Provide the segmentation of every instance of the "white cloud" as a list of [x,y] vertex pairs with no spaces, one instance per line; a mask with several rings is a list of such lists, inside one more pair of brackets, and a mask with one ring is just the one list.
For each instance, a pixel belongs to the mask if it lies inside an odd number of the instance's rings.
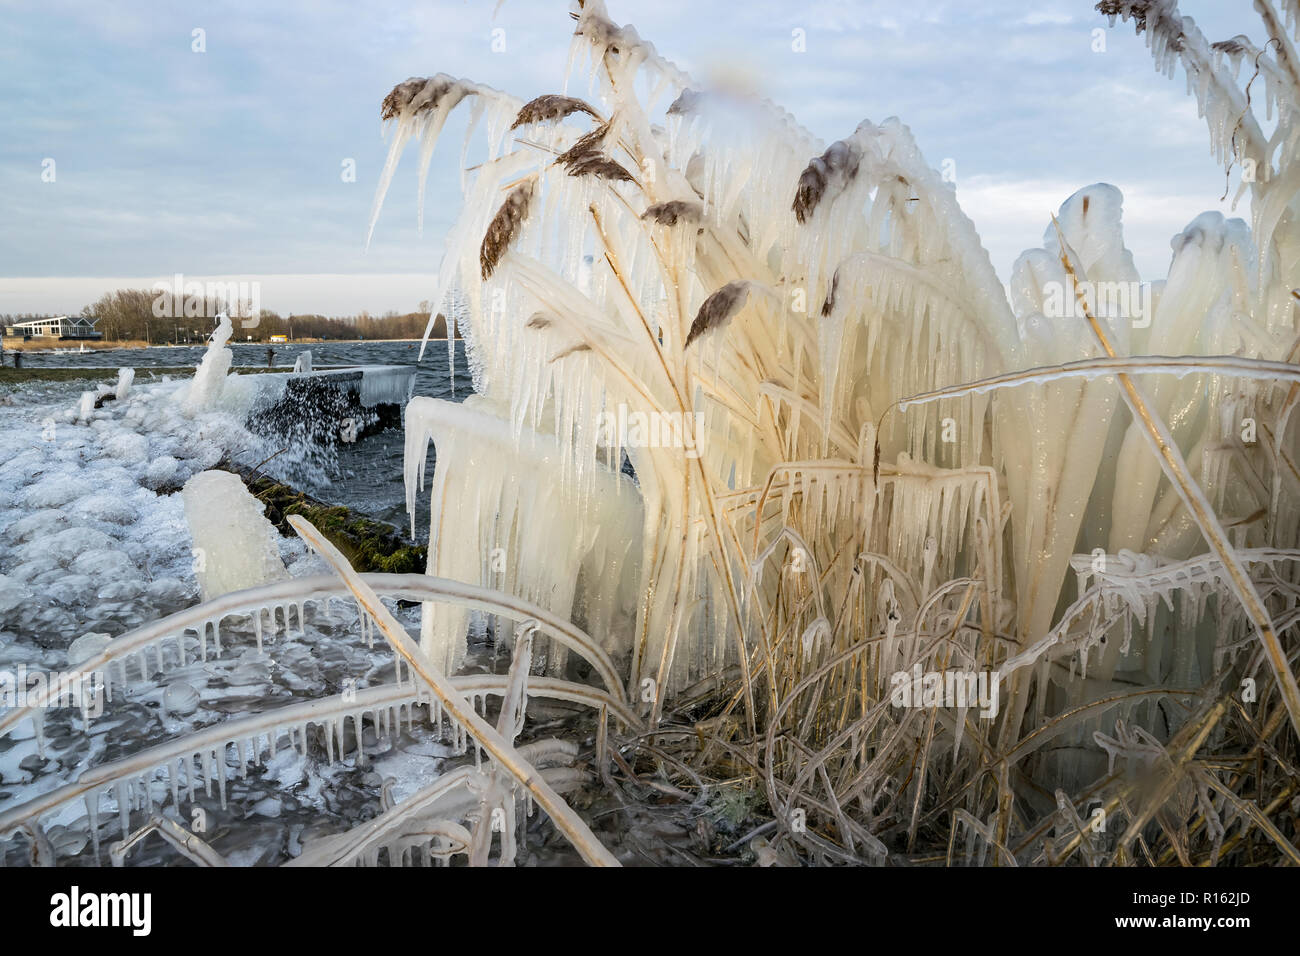
[[[1001,280],[1008,281],[1014,260],[1027,249],[1041,246],[1052,215],[1071,194],[1092,183],[1049,180],[1010,181],[981,176],[958,182],[956,195],[964,212],[971,218]],[[1148,280],[1165,279],[1171,255],[1170,241],[1202,212],[1213,208],[1227,215],[1242,215],[1231,210],[1229,203],[1205,202],[1164,185],[1146,182],[1139,184],[1119,184],[1124,197],[1123,222],[1125,245],[1132,252],[1140,274]]]
[[[425,236],[414,230],[414,156],[401,163],[373,245],[361,252],[370,202],[386,146],[379,134],[378,103],[396,81],[440,71],[467,76],[525,97],[560,89],[572,28],[563,4],[510,0],[499,8],[466,0],[373,0],[362,14],[345,0],[234,0],[197,10],[144,0],[125,11],[58,0],[19,0],[5,5],[6,29],[0,39],[0,100],[7,108],[0,144],[0,195],[5,197],[6,230],[0,230],[0,273],[24,276],[140,275],[158,271],[342,275],[367,269],[402,275],[437,266],[443,232],[459,206],[457,167],[462,116],[454,117],[431,168]],[[1170,236],[1221,194],[1224,180],[1208,159],[1207,134],[1180,77],[1171,83],[1155,73],[1143,41],[1125,24],[1109,32],[1106,55],[1090,52],[1090,30],[1107,23],[1086,1],[936,0],[908,5],[892,0],[750,0],[608,0],[612,18],[634,25],[664,56],[707,75],[712,64],[761,81],[761,90],[827,142],[848,134],[862,118],[902,117],[933,166],[952,156],[959,171],[959,194],[1004,275],[1018,251],[1039,241],[1047,213],[1078,187],[1102,179],[1127,192],[1130,244],[1143,271],[1164,273]],[[1183,0],[1212,39],[1250,30],[1258,19],[1219,0]],[[410,308],[422,295],[399,302],[363,276],[356,284],[386,298],[363,304],[373,309]],[[58,186],[39,184],[40,158],[58,158]],[[191,54],[188,35],[195,25],[207,29],[208,53]],[[795,26],[808,32],[808,54],[793,54],[789,39]],[[358,182],[340,185],[339,162],[356,159]],[[490,53],[491,29],[506,30],[507,53]],[[322,303],[290,307],[339,313],[355,307]],[[78,294],[58,310],[91,301]]]

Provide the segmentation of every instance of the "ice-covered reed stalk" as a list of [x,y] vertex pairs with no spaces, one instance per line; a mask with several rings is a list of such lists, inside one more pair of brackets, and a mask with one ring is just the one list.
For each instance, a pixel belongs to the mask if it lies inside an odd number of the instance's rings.
[[[497,766],[507,771],[540,805],[588,863],[603,866],[619,866],[618,861],[595,837],[585,823],[502,733],[477,713],[453,683],[430,664],[378,596],[350,566],[340,552],[302,516],[292,515],[288,519],[294,529],[339,575],[396,652],[406,662],[412,673],[427,685],[451,717],[471,734],[476,743],[492,756]],[[519,686],[512,686],[507,692],[502,718],[513,721],[516,717],[510,706],[513,697],[518,707]]]
[[[1295,565],[1251,563],[1252,548],[1288,554],[1300,544],[1296,427],[1297,293],[1300,269],[1297,58],[1280,22],[1295,24],[1298,4],[1255,3],[1270,42],[1207,43],[1172,0],[1112,0],[1097,7],[1145,30],[1161,71],[1181,63],[1209,124],[1214,155],[1250,195],[1253,227],[1207,212],[1176,238],[1168,279],[1144,284],[1123,241],[1119,190],[1096,184],[1065,200],[1037,248],[1017,260],[1007,296],[950,184],[928,166],[902,123],[866,123],[827,148],[776,106],[703,90],[595,0],[575,4],[571,75],[563,91],[525,104],[495,92],[479,100],[470,124],[487,123],[485,155],[466,171],[464,210],[448,237],[434,298],[456,297],[477,393],[471,412],[421,404],[408,419],[408,498],[422,488],[425,442],[437,443],[430,569],[454,572],[545,603],[556,615],[593,623],[656,722],[688,684],[739,673],[717,715],[720,727],[741,707],[749,731],[734,743],[760,764],[784,836],[833,859],[869,842],[869,820],[904,815],[909,845],[927,825],[926,805],[960,781],[990,780],[957,796],[967,825],[1004,851],[1017,822],[1044,812],[1024,780],[1092,780],[1100,756],[1082,721],[1141,715],[1158,736],[1177,732],[1188,693],[1213,693],[1248,675],[1262,679],[1295,719]],[[887,707],[892,674],[958,668],[1003,674],[1001,713],[973,722],[966,707],[920,715]],[[638,561],[604,562],[591,533],[541,533],[561,510],[573,528],[639,525]],[[426,617],[425,651],[444,661],[460,653],[466,620]],[[597,427],[616,408],[623,421],[679,416],[676,442]],[[789,829],[779,813],[802,805],[838,834],[831,842]],[[1114,601],[1114,575],[1137,555],[1153,569]],[[1208,539],[1215,562],[1208,577],[1159,572],[1196,558]],[[391,169],[417,113],[397,110]],[[637,476],[633,493],[616,475],[625,460]],[[939,744],[952,750],[949,769],[928,754]],[[927,756],[916,768],[901,762],[917,744]],[[1269,133],[1255,115],[1261,108],[1279,117]]]
[[[1136,426],[1140,426],[1149,440],[1151,449],[1207,543],[1220,561],[1229,579],[1234,595],[1244,608],[1263,645],[1294,728],[1300,735],[1300,691],[1276,632],[1269,613],[1248,574],[1245,565],[1230,542],[1204,492],[1191,475],[1182,454],[1168,428],[1152,411],[1149,400],[1128,372],[1118,372],[1116,376],[1122,387]],[[1085,301],[1081,299],[1084,315],[1098,343],[1110,358],[1117,357],[1113,344]],[[1076,278],[1069,254],[1062,241],[1061,260],[1069,278]]]
[[199,866],[212,867],[224,867],[228,865],[226,860],[197,835],[188,831],[171,819],[156,813],[150,816],[145,825],[111,847],[110,858],[114,866],[121,866],[132,848],[146,839],[150,834],[155,833],[184,857]]

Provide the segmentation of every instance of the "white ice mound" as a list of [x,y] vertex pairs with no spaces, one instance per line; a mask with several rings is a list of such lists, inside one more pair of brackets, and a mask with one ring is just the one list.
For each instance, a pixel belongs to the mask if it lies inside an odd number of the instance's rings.
[[209,346],[183,398],[183,408],[190,413],[213,408],[219,401],[225,388],[226,378],[233,360],[233,353],[226,345],[232,335],[233,327],[228,316],[222,313],[219,317],[219,325],[212,335]]
[[88,632],[72,642],[67,651],[67,662],[69,667],[77,667],[102,653],[112,641],[109,634],[97,632]]
[[194,566],[203,602],[225,594],[290,577],[279,555],[278,534],[273,525],[264,517],[262,507],[247,490],[238,476],[225,471],[206,471],[189,478],[182,490],[185,515],[193,538]]
[[295,362],[293,370],[296,374],[312,371],[312,354],[309,349],[300,354]]

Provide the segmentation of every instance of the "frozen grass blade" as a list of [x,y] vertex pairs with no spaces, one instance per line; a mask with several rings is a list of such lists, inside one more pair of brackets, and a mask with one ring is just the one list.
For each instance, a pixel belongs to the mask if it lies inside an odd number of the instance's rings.
[[617,859],[599,842],[586,824],[504,737],[475,711],[446,679],[428,664],[401,625],[373,591],[348,564],[339,551],[309,522],[300,516],[293,515],[287,518],[295,530],[340,576],[395,650],[438,697],[447,713],[468,730],[484,749],[528,791],[589,864],[600,866],[619,866]]

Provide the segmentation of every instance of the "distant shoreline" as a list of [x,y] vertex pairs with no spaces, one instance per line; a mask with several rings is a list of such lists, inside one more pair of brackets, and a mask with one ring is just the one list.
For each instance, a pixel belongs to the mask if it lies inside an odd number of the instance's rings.
[[[70,340],[53,343],[48,342],[12,340],[6,338],[3,342],[3,351],[46,352],[50,353],[69,352],[80,352],[83,344],[86,351],[189,348],[204,348],[207,344],[198,342],[183,345],[151,343],[135,340],[112,342],[80,340]],[[379,342],[420,342],[421,338],[317,339],[303,339],[286,342],[246,341],[231,341],[230,346],[261,347],[272,348],[299,345],[361,344]],[[446,336],[438,338],[430,337],[429,342],[447,342]]]

